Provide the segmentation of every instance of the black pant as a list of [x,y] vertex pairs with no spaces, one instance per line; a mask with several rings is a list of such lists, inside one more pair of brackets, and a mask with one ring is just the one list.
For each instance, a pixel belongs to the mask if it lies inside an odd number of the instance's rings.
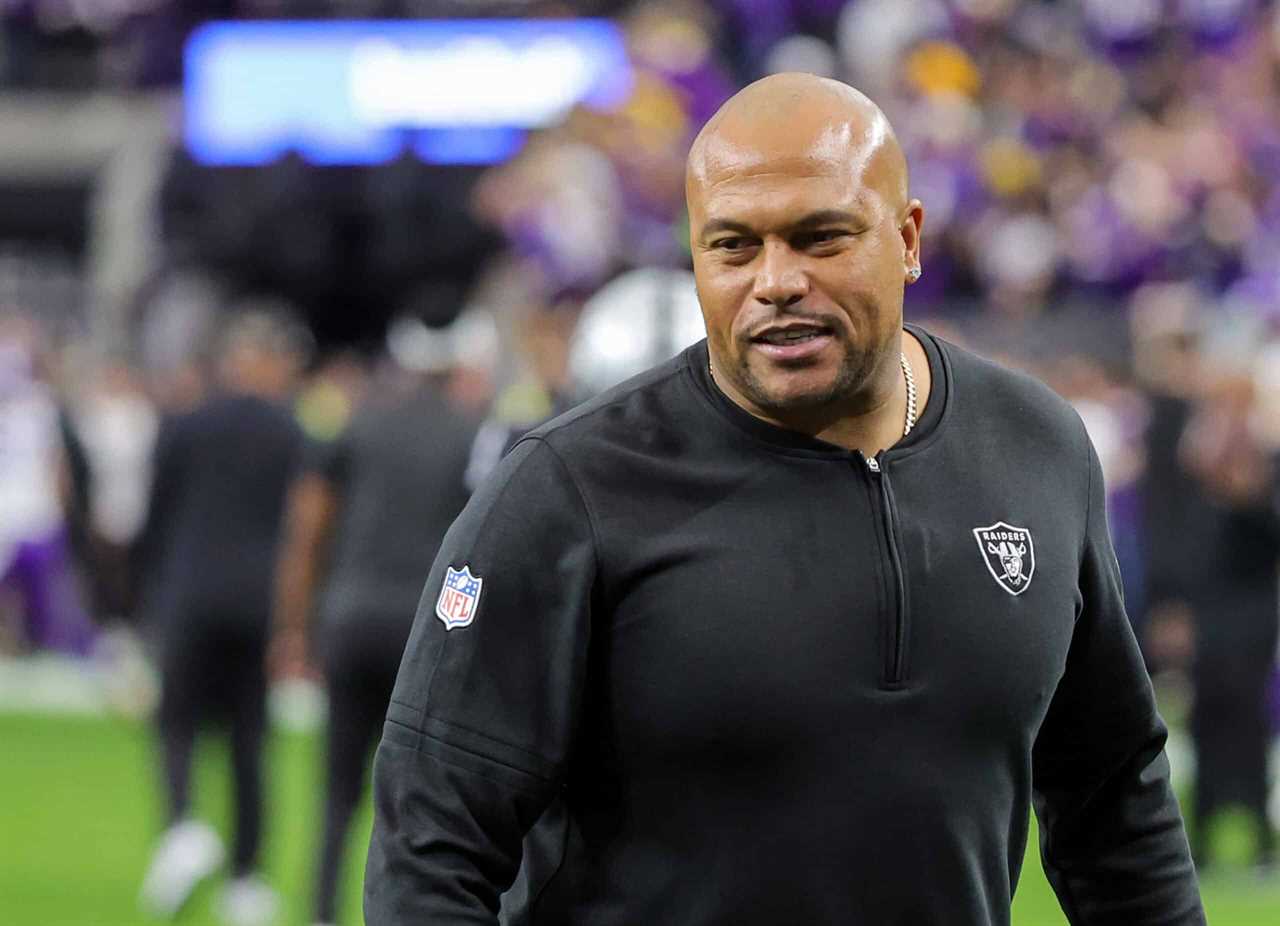
[[325,665],[329,699],[326,758],[326,807],[316,889],[316,921],[335,922],[336,895],[346,837],[352,817],[363,791],[369,756],[380,735],[409,629],[402,614],[394,618],[373,616],[336,622],[325,634]]
[[159,720],[171,824],[187,816],[190,802],[190,776],[196,733],[201,726],[215,719],[229,724],[234,785],[235,829],[232,863],[235,874],[246,874],[256,866],[261,840],[262,816],[262,752],[266,720],[265,623],[204,618],[185,621],[167,633],[162,653],[162,689]]
[[1267,691],[1275,642],[1272,637],[1228,647],[1203,645],[1197,665],[1195,700],[1191,719],[1197,762],[1194,811],[1193,848],[1198,864],[1208,864],[1208,830],[1212,817],[1223,808],[1236,803],[1249,812],[1258,831],[1259,861],[1275,861],[1275,835],[1268,820],[1268,755],[1271,735]]

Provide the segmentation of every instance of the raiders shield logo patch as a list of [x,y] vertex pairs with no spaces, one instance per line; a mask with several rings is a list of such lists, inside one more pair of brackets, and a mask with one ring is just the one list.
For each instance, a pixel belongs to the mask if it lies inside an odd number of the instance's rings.
[[1013,526],[1001,521],[990,526],[974,528],[973,533],[988,570],[998,585],[1011,595],[1018,596],[1028,588],[1035,570],[1035,557],[1032,537],[1028,529]]
[[461,570],[456,570],[451,567],[447,567],[442,589],[435,606],[435,614],[443,622],[446,629],[450,630],[468,626],[472,623],[477,609],[483,580],[479,577],[471,574],[468,565]]

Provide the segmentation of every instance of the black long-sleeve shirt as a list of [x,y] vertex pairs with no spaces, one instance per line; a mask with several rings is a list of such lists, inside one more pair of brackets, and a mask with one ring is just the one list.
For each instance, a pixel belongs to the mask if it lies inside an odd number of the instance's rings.
[[139,560],[148,579],[150,615],[165,639],[179,638],[192,620],[226,621],[264,632],[270,610],[272,577],[288,486],[301,460],[303,439],[287,409],[260,396],[225,392],[212,397],[195,410],[171,418],[162,425],[155,451],[153,480],[147,520],[139,540]]
[[1073,924],[1200,924],[1204,917],[1163,750],[1165,734],[1122,604],[1118,571],[1107,533],[1100,468],[1079,419],[1050,391],[914,329],[928,352],[934,390],[918,428],[875,461],[757,420],[725,398],[708,376],[706,343],[535,431],[516,447],[450,530],[431,573],[394,693],[375,767],[376,819],[366,878],[365,914],[370,925],[496,923],[500,895],[526,865],[503,913],[509,922],[537,924],[1008,924],[1033,802],[1042,822],[1044,866]]

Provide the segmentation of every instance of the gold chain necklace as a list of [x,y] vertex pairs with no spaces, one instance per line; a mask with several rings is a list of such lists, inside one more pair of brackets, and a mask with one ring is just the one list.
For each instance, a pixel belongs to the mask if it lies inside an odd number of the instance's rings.
[[903,437],[908,436],[915,425],[917,420],[917,390],[912,368],[905,353],[900,353],[900,361],[905,380],[907,393],[907,404]]

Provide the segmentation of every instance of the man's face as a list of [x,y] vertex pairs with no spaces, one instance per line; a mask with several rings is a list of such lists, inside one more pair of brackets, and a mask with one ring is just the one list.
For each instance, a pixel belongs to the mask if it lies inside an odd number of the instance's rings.
[[917,204],[895,203],[895,185],[875,158],[850,159],[836,146],[816,144],[785,151],[711,146],[703,170],[688,186],[694,270],[716,371],[758,411],[767,414],[816,408],[863,394],[885,362],[896,362],[895,344],[901,325],[906,251],[914,248],[922,214]]

